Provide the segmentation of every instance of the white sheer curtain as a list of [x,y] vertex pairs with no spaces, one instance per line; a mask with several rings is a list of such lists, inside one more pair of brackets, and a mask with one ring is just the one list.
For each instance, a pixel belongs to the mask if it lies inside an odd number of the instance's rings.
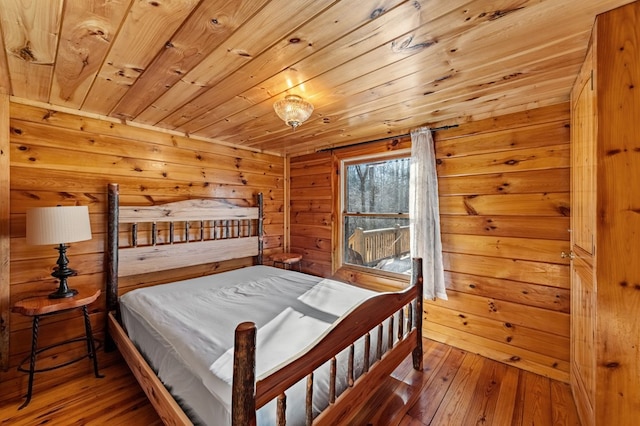
[[412,150],[411,158],[409,207],[411,239],[410,248],[412,257],[419,257],[423,258],[424,297],[430,299],[438,298],[447,300],[444,281],[444,271],[442,257],[442,246],[441,242],[437,176],[436,172],[434,144],[430,128],[422,127],[411,132]]

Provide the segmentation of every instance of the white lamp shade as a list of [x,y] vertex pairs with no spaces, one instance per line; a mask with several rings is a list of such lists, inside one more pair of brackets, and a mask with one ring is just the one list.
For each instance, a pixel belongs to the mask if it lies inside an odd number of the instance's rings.
[[44,207],[29,209],[26,215],[26,242],[30,245],[38,245],[61,244],[72,242],[82,241],[91,239],[91,230],[88,210],[88,206],[59,206],[55,207]]

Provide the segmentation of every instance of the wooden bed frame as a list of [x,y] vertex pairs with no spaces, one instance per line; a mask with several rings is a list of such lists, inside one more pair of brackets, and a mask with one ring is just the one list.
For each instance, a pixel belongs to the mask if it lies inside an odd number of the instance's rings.
[[[411,353],[414,369],[422,369],[422,272],[420,259],[413,259],[412,285],[403,291],[381,294],[367,300],[344,316],[312,347],[280,369],[257,381],[255,375],[256,349],[256,326],[249,322],[239,324],[235,331],[234,366],[232,393],[232,424],[236,426],[255,425],[257,410],[276,398],[278,423],[283,425],[286,406],[286,390],[302,379],[307,378],[306,421],[308,425],[333,425],[346,421],[367,401],[367,397]],[[192,266],[237,258],[256,257],[258,264],[262,263],[262,193],[258,197],[258,207],[238,207],[214,200],[190,200],[152,206],[119,206],[118,184],[108,184],[109,209],[107,263],[108,340],[117,347],[164,423],[168,425],[188,425],[192,423],[128,337],[119,320],[118,277]],[[313,420],[311,413],[313,370],[330,360],[329,406]],[[349,347],[349,373],[347,389],[338,396],[335,389],[336,355]],[[365,344],[365,364],[363,374],[356,378],[353,372],[354,342],[363,337]],[[130,233],[126,236],[131,244],[126,247],[119,241],[124,234],[121,225],[128,226]],[[376,329],[378,335],[376,348],[371,349],[369,332]],[[138,234],[142,228],[152,235],[140,244]],[[369,350],[374,350],[376,360],[368,366]],[[386,332],[387,346],[382,347]],[[189,226],[195,222],[199,224],[194,229]],[[384,322],[391,324],[384,330]],[[394,337],[394,319],[397,323]]]

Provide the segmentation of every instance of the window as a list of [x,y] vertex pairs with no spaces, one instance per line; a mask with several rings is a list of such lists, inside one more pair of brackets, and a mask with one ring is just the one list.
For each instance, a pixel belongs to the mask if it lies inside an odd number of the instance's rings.
[[409,249],[410,245],[409,230],[409,182],[410,158],[405,154],[392,157],[362,158],[355,160],[342,160],[342,241],[343,253],[342,264],[366,268],[373,272],[385,271],[398,274],[409,274],[411,267]]

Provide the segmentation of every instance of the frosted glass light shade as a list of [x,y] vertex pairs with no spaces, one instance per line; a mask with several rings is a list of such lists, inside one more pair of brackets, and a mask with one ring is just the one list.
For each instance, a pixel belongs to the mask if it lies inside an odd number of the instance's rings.
[[274,103],[274,109],[277,114],[287,125],[291,126],[294,130],[301,124],[309,118],[314,109],[313,105],[303,100],[300,96],[294,95],[287,95],[284,99]]
[[88,206],[59,206],[55,207],[41,207],[28,210],[26,216],[26,242],[30,245],[38,245],[61,244],[72,242],[82,241],[91,239],[91,230],[88,210]]

